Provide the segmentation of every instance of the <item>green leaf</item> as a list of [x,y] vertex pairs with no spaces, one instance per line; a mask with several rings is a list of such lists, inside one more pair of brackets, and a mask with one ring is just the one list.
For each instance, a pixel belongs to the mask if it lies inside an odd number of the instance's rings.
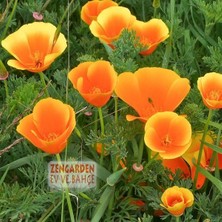
[[7,168],[0,180],[0,186],[1,186],[6,176],[9,169],[10,168]]
[[91,221],[92,222],[96,222],[100,221],[101,217],[103,216],[106,209],[110,201],[111,195],[113,195],[114,189],[116,188],[109,186],[107,186],[100,198],[99,203],[99,204],[96,208],[94,212],[93,217]]
[[222,194],[222,182],[211,174],[206,170],[199,166],[195,164],[194,164],[197,168],[198,172],[200,172],[202,174],[214,184],[218,189]]
[[220,154],[222,154],[222,148],[216,145],[208,143],[209,142],[204,141],[203,143],[210,148]]
[[5,171],[6,169],[10,170],[15,169],[22,166],[26,164],[29,164],[32,159],[36,156],[42,155],[40,156],[45,157],[49,155],[50,154],[44,153],[37,153],[39,154],[35,154],[24,157],[14,161],[0,168],[0,171]]
[[107,184],[110,186],[114,186],[117,182],[121,176],[127,168],[124,168],[120,170],[115,172],[108,177],[107,180]]

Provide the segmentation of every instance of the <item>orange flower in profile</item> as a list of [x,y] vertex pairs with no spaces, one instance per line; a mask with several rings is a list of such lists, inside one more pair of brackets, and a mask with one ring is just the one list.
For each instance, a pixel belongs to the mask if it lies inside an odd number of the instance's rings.
[[175,186],[174,186],[165,190],[161,197],[162,204],[160,205],[163,207],[171,214],[176,217],[182,216],[185,210],[185,209],[192,206],[194,201],[194,196],[192,192],[189,189],[181,187]]
[[85,62],[80,64],[75,68],[70,71],[68,75],[69,80],[72,82],[74,88],[78,90],[82,97],[89,103],[97,107],[101,107],[105,105],[108,101],[113,93],[117,78],[117,74],[114,69],[112,65],[107,61],[99,60],[100,61],[92,62]]
[[206,74],[202,77],[198,78],[197,85],[198,88],[202,97],[204,104],[210,109],[217,109],[222,108],[222,74],[212,72]]
[[180,104],[188,93],[190,89],[189,80],[181,77],[173,71],[168,69],[152,67],[139,68],[135,73],[126,72],[119,75],[117,81],[115,91],[118,97],[121,99],[134,109],[139,114],[139,118],[131,115],[127,115],[127,120],[130,121],[137,119],[145,122],[148,118],[157,112],[162,111],[174,111]]
[[82,7],[81,12],[81,18],[86,24],[90,25],[92,21],[97,19],[97,17],[100,13],[100,12],[106,8],[113,6],[117,6],[119,5],[115,2],[111,0],[91,0],[93,1],[89,1]]
[[171,159],[163,159],[162,161],[162,165],[166,168],[170,170],[174,175],[178,169],[179,170],[180,170],[182,174],[182,178],[190,178],[191,172],[190,174],[190,169],[187,163],[186,163],[182,157],[177,157],[179,158]]
[[91,23],[89,27],[92,33],[95,37],[97,37],[103,42],[111,46],[112,46],[112,42],[117,39],[118,39],[124,29],[126,29],[130,28],[133,23],[136,19],[136,17],[132,15],[128,8],[127,8],[120,6],[113,6],[105,9],[99,14],[96,21],[95,20]]
[[45,99],[40,100],[35,106],[32,113],[22,119],[17,127],[17,132],[19,133],[32,143],[33,145],[47,153],[53,154],[57,154],[63,151],[67,144],[67,141],[73,130],[76,124],[75,113],[72,107],[68,105],[63,103],[60,101],[49,97]]
[[[199,151],[201,145],[201,141],[203,134],[202,132],[198,132],[192,135],[192,141],[191,145],[187,151],[183,154],[183,158],[189,165],[191,169],[191,178],[194,179],[196,171],[196,166],[192,163],[194,162],[192,161],[197,162]],[[206,145],[203,146],[203,151],[200,162],[200,166],[206,169],[209,167],[211,156],[212,158],[213,151]],[[206,179],[205,176],[200,173],[198,173],[197,181],[196,184],[196,188],[199,189],[204,185]],[[208,134],[207,134],[205,138],[205,142],[207,142],[211,144],[214,142],[212,137]]]
[[141,44],[148,48],[140,53],[143,55],[148,55],[152,53],[157,47],[159,44],[169,37],[169,30],[165,23],[160,19],[152,19],[147,22],[145,22],[137,20],[133,23],[132,30],[135,30],[136,32],[136,36],[139,37]]
[[177,113],[165,111],[166,112],[159,112],[150,117],[147,121],[145,125],[145,130],[144,141],[148,148],[155,152],[158,152],[161,158],[166,159],[174,159],[183,155],[190,146],[191,142],[192,133],[191,126],[187,119],[183,117],[178,115]]
[[22,70],[27,70],[34,73],[43,71],[47,69],[51,64],[67,47],[66,40],[63,34],[60,33],[56,41],[53,44],[54,36],[56,31],[56,27],[50,23],[38,22],[34,22],[29,24],[24,25],[4,39],[1,43],[4,48],[13,56],[16,58],[8,60],[8,65],[17,69]]

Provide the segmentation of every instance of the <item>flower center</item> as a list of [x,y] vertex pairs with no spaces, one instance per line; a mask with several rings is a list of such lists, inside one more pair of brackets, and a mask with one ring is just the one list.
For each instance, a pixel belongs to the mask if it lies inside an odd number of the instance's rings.
[[37,50],[34,54],[35,67],[38,68],[42,67],[43,65],[43,58],[42,53],[41,53],[38,51]]
[[170,139],[169,135],[166,135],[162,140],[161,142],[163,146],[168,147],[172,142],[171,137]]
[[221,90],[212,90],[212,92],[211,90],[207,96],[208,99],[211,100],[216,100],[216,101],[220,100],[221,94],[222,94]]
[[55,140],[58,136],[56,133],[49,133],[49,134],[44,136],[44,140],[48,142],[51,142]]
[[91,89],[91,93],[94,94],[100,94],[101,93],[101,89],[97,88],[98,87],[94,87]]

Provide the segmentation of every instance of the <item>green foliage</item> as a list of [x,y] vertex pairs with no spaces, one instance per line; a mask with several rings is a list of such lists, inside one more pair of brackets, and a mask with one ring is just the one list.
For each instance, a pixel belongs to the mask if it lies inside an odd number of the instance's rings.
[[210,69],[211,70],[215,72],[222,72],[222,63],[221,65],[222,57],[222,40],[219,36],[218,40],[218,44],[215,46],[210,46],[209,49],[210,55],[208,56],[204,56],[203,59],[204,62]]
[[202,216],[202,220],[206,219],[210,219],[213,222],[217,222],[222,220],[221,209],[222,199],[222,195],[215,189],[217,188],[212,187],[210,194],[204,193],[200,193],[196,194],[196,208],[198,212],[201,212]]
[[[64,18],[61,32],[67,37],[68,49],[44,73],[48,91],[51,97],[59,99],[73,107],[76,113],[77,129],[69,139],[68,149],[62,154],[62,158],[79,160],[86,159],[97,161],[98,167],[98,188],[82,192],[73,189],[70,194],[77,220],[90,220],[95,216],[105,222],[111,221],[116,222],[133,221],[144,222],[159,221],[174,222],[175,218],[168,213],[161,205],[161,196],[164,189],[174,185],[185,187],[192,190],[192,179],[182,179],[182,172],[178,169],[175,174],[163,167],[160,160],[150,160],[150,151],[145,149],[143,153],[142,164],[144,168],[141,172],[135,171],[132,166],[137,162],[139,141],[144,134],[144,123],[137,121],[130,122],[126,121],[126,114],[138,114],[122,101],[118,100],[117,114],[114,108],[114,96],[106,106],[102,108],[105,128],[104,135],[101,135],[100,121],[97,108],[93,107],[87,103],[73,87],[67,77],[68,71],[75,67],[81,62],[92,61],[103,59],[111,62],[118,74],[128,71],[133,73],[139,68],[148,66],[168,68],[189,79],[192,89],[187,97],[176,111],[187,118],[191,124],[193,132],[202,131],[205,123],[204,119],[208,110],[203,104],[200,94],[196,86],[197,79],[205,73],[213,71],[222,72],[222,41],[221,37],[222,5],[221,0],[160,1],[159,8],[153,8],[153,0],[124,0],[116,1],[121,5],[129,8],[133,15],[144,22],[152,18],[160,18],[166,23],[170,31],[170,36],[165,42],[160,44],[155,52],[148,56],[143,56],[138,53],[144,48],[136,37],[134,32],[124,30],[119,39],[113,43],[114,48],[104,45],[95,37],[91,33],[88,26],[80,19],[80,9],[88,0],[77,0],[70,6],[69,13]],[[37,102],[46,96],[38,74],[31,74],[26,71],[16,70],[7,66],[7,60],[12,57],[1,47],[0,52],[0,58],[6,66],[10,74],[8,80],[0,83],[0,167],[1,171],[0,196],[0,221],[60,221],[63,204],[61,192],[50,192],[47,183],[47,163],[54,157],[35,154],[37,150],[32,144],[22,138],[16,131],[19,120],[30,113]],[[48,1],[22,0],[18,1],[14,16],[10,18],[13,7],[14,1],[0,1],[0,34],[6,30],[7,35],[18,29],[23,24],[33,22],[32,12],[41,12],[44,16],[44,21],[58,25],[67,8],[67,1],[54,0]],[[217,180],[212,180],[213,174],[207,175],[210,179],[202,190],[193,190],[195,197],[194,207],[189,207],[181,217],[181,222],[196,222],[208,219],[215,222],[222,221],[221,210],[222,196],[213,185],[219,181],[220,172],[216,172]],[[121,169],[120,160],[125,164],[127,168],[113,185],[106,184],[108,176]],[[221,130],[221,110],[212,117],[214,122],[210,122],[210,129],[216,133]],[[102,143],[107,154],[101,162],[101,157],[96,151],[96,143]],[[219,143],[221,139],[220,132],[214,142],[218,144],[209,147],[216,150],[220,149]],[[64,206],[63,217],[69,222],[69,217],[66,203]],[[133,205],[131,200],[138,200],[143,202],[144,206]],[[161,210],[165,214],[161,217],[154,216],[156,211]]]
[[35,193],[30,187],[22,187],[17,183],[10,185],[3,183],[0,187],[0,218],[4,220],[5,221],[11,220],[12,221],[33,221],[38,218],[45,209],[45,208],[51,204],[56,203],[61,194],[57,193],[51,193],[49,192],[45,193],[43,192],[40,194]]
[[109,60],[113,63],[115,70],[119,73],[126,71],[124,72],[133,72],[137,70],[138,69],[138,65],[135,59],[139,57],[139,52],[145,49],[145,47],[140,44],[139,39],[135,37],[135,32],[126,30],[122,31],[120,38],[113,42],[114,48],[113,50],[108,47],[110,46],[105,46],[107,49],[109,56]]

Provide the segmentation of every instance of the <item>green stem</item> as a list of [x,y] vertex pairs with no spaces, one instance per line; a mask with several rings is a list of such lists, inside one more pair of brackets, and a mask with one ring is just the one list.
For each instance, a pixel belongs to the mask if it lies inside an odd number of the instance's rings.
[[[208,131],[209,123],[211,119],[213,112],[213,110],[209,109],[207,120],[204,127],[203,135],[201,141],[198,157],[197,162],[197,166],[199,166],[201,161],[202,153],[203,155],[204,142]],[[195,190],[196,188],[197,179],[199,171],[198,168],[197,168],[195,172],[194,178],[194,182],[193,184]]]
[[[0,41],[1,43],[1,40],[5,38],[7,31],[12,20],[13,16],[15,12],[15,10],[17,6],[18,0],[15,0],[13,7],[13,8],[6,24],[2,35]],[[12,1],[11,0],[9,4],[11,4]]]
[[[65,193],[68,207],[70,216],[71,222],[75,222],[74,214],[73,211],[70,197],[69,192],[68,185],[67,187],[66,181],[64,185],[63,183],[63,187],[65,184]],[[57,158],[59,164],[61,165],[62,162],[61,161],[60,155],[58,154],[56,154],[56,158]]]
[[44,89],[45,93],[47,96],[48,98],[49,96],[49,92],[48,94],[47,86],[45,81],[44,74],[43,72],[39,72],[40,78]]
[[4,80],[4,84],[6,96],[6,99],[9,98],[9,92],[8,87],[7,80]]
[[53,213],[61,204],[63,202],[59,201],[56,201],[56,203],[54,203],[48,208],[37,222],[44,222],[48,220],[48,219]]
[[[101,133],[101,137],[105,136],[104,135],[105,130],[104,127],[104,121],[102,112],[102,108],[100,107],[98,107],[98,111],[100,122]],[[102,148],[100,156],[100,163],[101,167],[103,165],[104,151],[104,146],[102,143]]]
[[138,158],[137,162],[137,166],[140,166],[142,161],[143,152],[144,148],[144,136],[142,136],[140,140],[139,147]]
[[180,217],[175,217],[175,222],[180,222]]
[[[215,174],[216,178],[220,179],[220,172],[218,164],[218,153],[215,151],[214,150],[210,161],[209,167],[211,167],[215,166]],[[221,130],[220,128],[217,135],[216,146],[219,146],[221,135]]]
[[100,122],[101,132],[101,136],[104,136],[104,131],[105,133],[104,126],[104,121],[102,112],[102,108],[100,107],[98,107],[98,111]]
[[114,113],[115,111],[115,123],[118,124],[118,98],[115,94],[114,98],[114,102],[115,108]]
[[173,36],[172,36],[174,24],[174,20],[175,16],[174,18],[175,10],[175,0],[171,0],[170,3],[170,19],[171,23],[170,28],[170,34],[168,42],[166,46],[166,49],[162,64],[163,69],[164,68],[167,68],[168,66],[171,53],[172,49],[172,42]]
[[108,212],[107,217],[108,219],[111,218],[113,208],[114,202],[114,194],[113,196],[112,194],[111,199],[108,206]]

